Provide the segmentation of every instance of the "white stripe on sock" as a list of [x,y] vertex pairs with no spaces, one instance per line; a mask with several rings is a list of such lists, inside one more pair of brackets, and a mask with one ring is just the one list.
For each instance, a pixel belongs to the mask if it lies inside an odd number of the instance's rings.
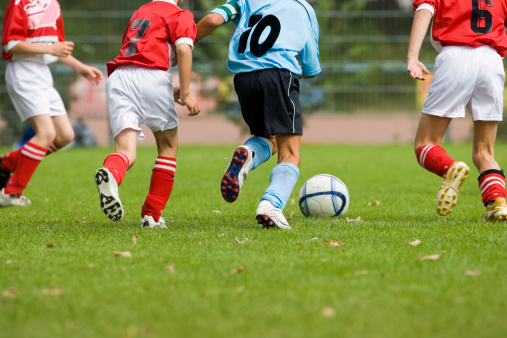
[[481,193],[483,193],[490,187],[497,184],[505,188],[505,182],[497,178],[492,180],[487,184],[484,184],[487,182],[483,182],[480,187]]
[[426,168],[424,164],[427,156],[427,153],[436,145],[427,145],[422,151],[420,155],[420,165],[424,168]]
[[482,183],[481,181],[480,188],[481,190],[483,186],[488,182],[492,180],[497,180],[503,184],[505,187],[505,180],[504,180],[499,177],[494,176],[486,178]]
[[157,158],[156,161],[156,163],[160,162],[162,163],[171,164],[175,166],[176,166],[176,161],[163,159]]
[[176,170],[176,168],[175,167],[167,166],[156,164],[155,164],[153,168],[163,169],[169,171],[175,172]]
[[33,153],[28,151],[22,148],[21,153],[24,155],[30,158],[34,159],[38,161],[42,161],[44,157],[45,156],[38,156],[37,154],[33,154]]
[[45,153],[48,151],[43,151],[30,146],[27,143],[23,148],[23,149],[35,154],[38,154],[43,156],[47,154]]

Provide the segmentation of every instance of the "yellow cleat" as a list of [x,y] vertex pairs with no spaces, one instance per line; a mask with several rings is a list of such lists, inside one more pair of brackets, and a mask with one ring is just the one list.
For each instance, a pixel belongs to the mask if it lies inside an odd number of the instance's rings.
[[497,198],[493,204],[486,207],[486,211],[483,217],[484,222],[485,221],[503,221],[507,220],[507,208],[506,199],[504,198]]
[[439,215],[444,216],[450,213],[456,204],[459,190],[469,174],[470,170],[468,166],[463,162],[455,162],[447,171],[443,177],[442,184],[437,196],[436,210]]

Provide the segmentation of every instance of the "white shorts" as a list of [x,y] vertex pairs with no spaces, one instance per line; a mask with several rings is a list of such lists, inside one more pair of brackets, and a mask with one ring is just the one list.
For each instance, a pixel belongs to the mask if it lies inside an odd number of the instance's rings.
[[476,48],[461,46],[449,46],[443,48],[441,53],[436,58],[432,85],[429,88],[429,95],[424,104],[423,113],[438,116],[452,118],[465,118],[465,106],[471,113],[474,121],[502,121],[503,109],[503,95],[505,75],[503,61],[500,55],[493,49],[488,46]]
[[151,129],[152,132],[162,131],[178,127],[178,118],[175,105],[173,93],[172,76],[170,72],[160,70],[129,66],[124,66],[116,69],[107,80],[106,87],[108,99],[108,105],[110,121],[113,137],[115,137],[122,131],[126,129],[133,129],[137,131],[139,140],[144,139],[144,135],[141,131],[140,124],[142,123]]
[[53,86],[53,79],[49,67],[38,63],[26,61],[18,61],[14,62],[8,62],[5,77],[7,90],[15,108],[22,121],[26,120],[37,115],[47,114],[53,116],[57,116],[66,115],[66,110],[62,100],[59,94]]

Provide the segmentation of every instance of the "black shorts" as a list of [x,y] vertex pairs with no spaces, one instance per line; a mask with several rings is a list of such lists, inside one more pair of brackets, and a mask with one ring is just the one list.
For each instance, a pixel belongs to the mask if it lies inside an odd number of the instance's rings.
[[273,135],[277,133],[282,133],[302,135],[302,114],[299,99],[299,78],[288,70],[275,68],[245,73],[237,74],[234,79],[235,90],[238,96],[242,111],[243,118],[249,127],[251,134],[261,136]]

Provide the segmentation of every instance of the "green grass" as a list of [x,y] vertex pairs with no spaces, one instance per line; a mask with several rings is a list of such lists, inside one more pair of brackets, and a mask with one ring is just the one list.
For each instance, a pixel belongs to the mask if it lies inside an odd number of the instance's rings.
[[[300,179],[285,210],[286,217],[292,214],[291,231],[265,230],[257,226],[254,215],[258,200],[267,186],[274,159],[251,173],[238,200],[231,205],[223,201],[218,187],[226,164],[223,159],[231,155],[234,147],[181,147],[174,190],[163,216],[170,220],[168,230],[137,228],[156,153],[155,148],[138,148],[138,161],[119,188],[127,217],[119,223],[109,222],[100,210],[93,175],[111,149],[74,149],[51,156],[44,160],[25,192],[32,202],[30,207],[0,209],[0,293],[12,287],[18,291],[15,297],[0,296],[0,337],[164,337],[168,336],[213,337],[300,337],[323,336],[361,337],[504,337],[507,331],[507,228],[505,223],[485,223],[480,220],[483,212],[475,168],[461,191],[458,205],[450,216],[443,218],[436,215],[433,202],[441,180],[419,167],[410,145],[382,146],[303,146]],[[318,173],[333,174],[347,183],[351,196],[348,218],[360,217],[364,221],[347,223],[344,219],[306,219],[298,212],[297,195],[303,181]],[[470,164],[471,145],[447,146],[449,154]],[[344,242],[342,248],[325,245],[314,237]],[[133,258],[113,257],[113,251],[130,251]],[[437,261],[417,261],[421,256],[440,254]],[[62,295],[45,295],[43,289],[61,289]],[[506,154],[507,145],[497,145],[497,154]],[[466,270],[481,271],[479,276],[465,275]],[[408,243],[416,239],[423,242],[415,248]],[[377,206],[368,206],[373,199],[382,202]],[[249,241],[243,245],[236,243],[235,238]],[[507,168],[507,161],[500,156],[500,164]],[[245,269],[238,273],[230,273],[241,266]],[[169,264],[174,268],[174,274],[166,269]],[[134,235],[138,236],[137,245],[131,240]]]

